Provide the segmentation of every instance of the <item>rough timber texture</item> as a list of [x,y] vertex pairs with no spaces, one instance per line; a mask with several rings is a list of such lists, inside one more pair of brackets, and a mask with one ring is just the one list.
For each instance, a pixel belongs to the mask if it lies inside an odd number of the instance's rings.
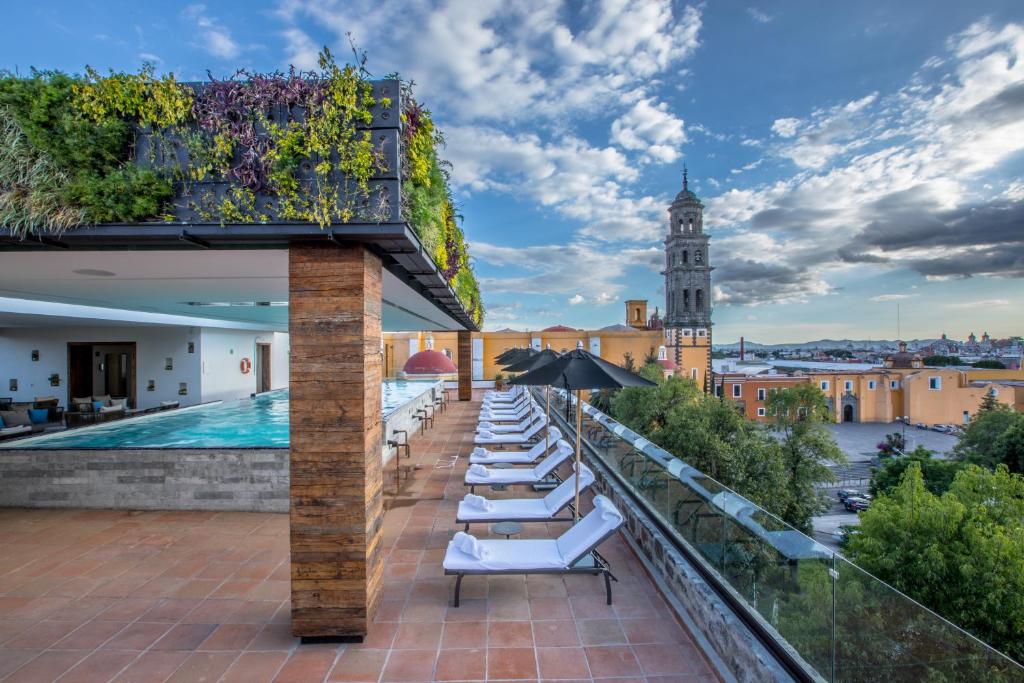
[[383,566],[381,547],[382,502],[381,421],[381,260],[362,246],[292,246],[289,251],[290,285],[290,519],[292,632],[300,637],[365,635],[380,601]]
[[458,400],[463,401],[468,401],[472,399],[472,337],[470,332],[466,330],[461,330],[457,332],[458,376]]

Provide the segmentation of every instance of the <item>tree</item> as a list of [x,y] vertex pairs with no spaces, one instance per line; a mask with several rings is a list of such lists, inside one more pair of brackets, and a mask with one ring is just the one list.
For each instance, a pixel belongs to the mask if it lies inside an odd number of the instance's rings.
[[899,486],[875,499],[870,509],[861,513],[861,531],[850,540],[847,553],[860,566],[1019,661],[1024,655],[1024,479],[1001,466],[993,472],[973,465],[963,466],[944,495],[938,497],[927,490],[919,462],[910,463]]
[[657,363],[658,359],[657,353],[652,346],[644,356],[643,362],[644,366],[646,366]]
[[1006,369],[1005,364],[1000,361],[993,359],[985,359],[972,363],[971,365],[976,368],[991,369]]
[[958,356],[936,355],[923,357],[922,361],[925,366],[934,367],[942,367],[954,365],[964,365],[963,361]]
[[877,448],[880,456],[891,456],[897,454],[901,454],[905,451],[906,447],[904,436],[901,432],[893,432],[885,436],[885,440],[877,444]]
[[1021,461],[1020,431],[1024,429],[1024,414],[1015,412],[1008,406],[998,402],[993,395],[986,395],[978,412],[971,420],[954,450],[958,457],[970,463],[993,469],[999,464],[1006,464],[1012,471],[1021,471],[1023,463]]
[[949,489],[955,475],[963,466],[962,461],[934,459],[932,452],[919,445],[914,451],[907,453],[905,457],[887,459],[883,465],[872,474],[869,490],[873,496],[891,493],[901,482],[905,473],[912,463],[917,463],[921,470],[924,482],[928,491],[936,495],[941,495]]
[[623,362],[622,367],[628,371],[635,372],[636,369],[635,360],[631,352],[626,351],[623,355]]
[[805,530],[810,527],[811,518],[823,508],[815,488],[819,483],[835,480],[829,464],[844,464],[847,459],[824,424],[828,419],[827,404],[823,395],[815,385],[801,384],[771,392],[766,403],[773,427],[780,436],[780,443],[783,450],[787,482],[787,507],[782,517],[791,524]]

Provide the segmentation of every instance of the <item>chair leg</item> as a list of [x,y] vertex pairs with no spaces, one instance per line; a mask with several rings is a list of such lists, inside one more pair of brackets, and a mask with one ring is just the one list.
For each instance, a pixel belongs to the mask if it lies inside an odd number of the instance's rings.
[[465,522],[464,530],[467,534],[468,533],[470,528],[470,524],[467,522],[466,524]]
[[460,602],[460,597],[461,583],[463,578],[463,574],[458,574],[456,580],[454,596],[454,602],[453,606],[458,609]]
[[607,605],[612,605],[612,595],[611,580],[610,573],[606,571],[603,573],[606,587],[606,591]]

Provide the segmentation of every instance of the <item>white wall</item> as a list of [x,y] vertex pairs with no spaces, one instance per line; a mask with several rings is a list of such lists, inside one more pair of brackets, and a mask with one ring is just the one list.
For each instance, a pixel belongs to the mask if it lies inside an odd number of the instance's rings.
[[[288,387],[288,335],[270,332],[258,333],[250,331],[203,328],[201,336],[202,366],[202,401],[229,400],[247,397],[257,390],[256,342],[271,344],[271,388],[276,389]],[[241,372],[240,365],[243,358],[248,358],[253,366],[248,375]]]
[[[66,408],[68,401],[68,342],[90,342],[97,343],[136,342],[136,406],[142,408],[156,407],[162,401],[179,400],[183,406],[199,403],[201,396],[199,334],[198,328],[182,327],[86,327],[53,326],[55,327],[7,328],[0,330],[0,396],[10,396],[16,401],[31,401],[37,396],[55,395]],[[53,373],[60,375],[60,387],[51,387],[48,378]],[[18,378],[18,392],[8,391],[10,378]],[[182,397],[178,394],[180,382],[186,382],[188,394]],[[31,360],[31,350],[40,350],[40,360],[36,363]],[[195,353],[188,354],[187,347],[189,341],[196,342]],[[173,358],[173,370],[164,369],[167,357]],[[155,381],[155,391],[146,391],[150,379]]]
[[286,333],[274,332],[272,336],[271,359],[271,385],[272,389],[288,388],[289,384],[289,372],[290,356],[289,335]]

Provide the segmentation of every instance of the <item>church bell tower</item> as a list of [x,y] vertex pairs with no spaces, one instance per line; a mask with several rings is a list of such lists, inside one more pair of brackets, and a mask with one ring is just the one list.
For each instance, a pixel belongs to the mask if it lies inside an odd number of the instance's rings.
[[708,366],[704,375],[704,390],[710,392],[711,382],[710,356],[712,303],[711,274],[713,268],[709,265],[708,236],[703,231],[703,203],[688,187],[688,175],[684,166],[682,189],[669,207],[669,229],[665,240],[666,266],[664,273],[666,298],[665,323],[671,345],[675,347],[677,365],[681,365],[683,347],[692,346],[706,346]]

